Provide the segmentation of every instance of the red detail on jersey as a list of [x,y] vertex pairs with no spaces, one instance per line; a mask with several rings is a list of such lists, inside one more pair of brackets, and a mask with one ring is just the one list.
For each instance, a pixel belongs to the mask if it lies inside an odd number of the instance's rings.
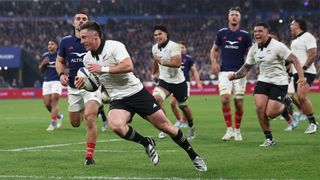
[[69,46],[68,49],[71,50],[75,48],[73,46]]
[[227,38],[227,36],[223,36],[223,39],[226,40]]
[[242,41],[243,39],[242,35],[241,37],[240,35],[238,38],[239,41]]

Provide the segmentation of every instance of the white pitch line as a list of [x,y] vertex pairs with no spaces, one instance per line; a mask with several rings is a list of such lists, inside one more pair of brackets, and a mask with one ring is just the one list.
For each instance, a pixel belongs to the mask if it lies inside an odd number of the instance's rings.
[[[35,149],[33,150],[16,151],[8,150],[0,150],[0,152],[86,152],[86,150],[55,150],[51,149],[47,150],[41,149]],[[128,151],[124,150],[103,150],[95,149],[95,153],[141,153],[141,150],[131,151],[133,150]],[[157,152],[168,153],[174,153],[178,151],[176,150],[157,150]]]
[[[27,151],[39,149],[51,148],[58,147],[70,146],[75,145],[84,144],[87,142],[77,142],[79,143],[74,143],[58,144],[46,145],[30,147],[16,148],[16,149],[0,150],[1,151],[9,151],[13,152],[22,151]],[[98,142],[109,142],[122,141],[122,139],[109,139],[111,140],[97,141]]]
[[[98,179],[107,180],[147,180],[199,180],[202,178],[190,178],[172,177],[119,177],[113,176],[115,177],[101,176],[40,176],[14,175],[0,175],[0,179],[42,179],[90,179],[94,180]],[[206,178],[202,180],[207,180],[207,178]]]
[[[54,149],[45,150],[43,149],[49,148],[62,147],[76,145],[84,144],[87,142],[77,142],[79,143],[74,143],[58,144],[46,145],[30,147],[17,148],[13,149],[0,149],[0,152],[21,152],[23,151],[38,152],[42,151],[41,152],[45,151],[50,152],[64,152],[68,151],[69,152],[82,152],[86,150],[52,150]],[[121,153],[134,152],[134,151],[116,150],[102,150],[96,149],[95,152],[100,152],[117,153]],[[108,140],[101,140],[96,142],[102,143],[109,142],[114,142],[121,141],[124,139],[112,139]],[[177,150],[158,150],[158,152],[167,152],[165,153],[177,152]],[[137,151],[135,152],[139,152],[141,151]]]

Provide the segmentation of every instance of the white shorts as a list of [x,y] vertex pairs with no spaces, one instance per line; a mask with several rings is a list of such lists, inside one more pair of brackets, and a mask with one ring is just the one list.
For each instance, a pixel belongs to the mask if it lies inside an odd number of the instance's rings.
[[294,78],[292,77],[291,76],[290,81],[288,87],[288,94],[294,94],[295,93],[294,84]]
[[99,103],[101,105],[101,91],[100,87],[97,91],[93,92],[89,92],[85,90],[81,89],[81,90],[74,88],[68,87],[68,104],[69,102],[68,111],[71,112],[78,112],[84,109],[85,105],[88,101],[95,101]]
[[57,94],[61,95],[62,93],[62,85],[60,81],[45,81],[43,82],[42,95]]
[[[245,92],[246,86],[246,77],[239,79],[231,81],[228,78],[228,74],[232,73],[232,71],[227,71],[229,72],[220,72],[219,75],[219,91],[220,95],[229,94],[234,94],[235,96],[235,98],[242,98]],[[241,96],[236,96],[239,95]]]

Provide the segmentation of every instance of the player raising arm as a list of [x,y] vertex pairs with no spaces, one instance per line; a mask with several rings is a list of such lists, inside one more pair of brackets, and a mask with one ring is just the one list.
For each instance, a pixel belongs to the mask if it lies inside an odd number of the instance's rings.
[[281,114],[281,113],[288,114],[288,107],[289,105],[285,99],[288,87],[288,76],[286,70],[285,62],[292,63],[297,70],[299,78],[297,82],[301,89],[305,84],[305,82],[302,68],[298,61],[297,57],[282,43],[274,39],[269,36],[269,26],[265,23],[259,23],[254,26],[254,32],[255,44],[250,49],[245,64],[236,72],[230,73],[228,76],[229,80],[233,80],[245,77],[249,70],[254,64],[258,65],[260,72],[258,76],[258,80],[254,92],[254,99],[256,110],[260,125],[265,135],[265,142],[259,146],[271,146],[275,144],[271,131],[269,120],[274,118]]

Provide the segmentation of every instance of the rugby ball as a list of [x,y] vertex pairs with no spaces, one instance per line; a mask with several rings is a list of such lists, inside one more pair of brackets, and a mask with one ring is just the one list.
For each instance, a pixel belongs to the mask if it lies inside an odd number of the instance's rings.
[[77,77],[82,77],[84,80],[85,81],[84,85],[84,89],[90,92],[94,92],[94,91],[98,90],[99,86],[100,86],[100,82],[98,77],[93,73],[90,73],[88,69],[84,67],[81,67],[77,72]]

